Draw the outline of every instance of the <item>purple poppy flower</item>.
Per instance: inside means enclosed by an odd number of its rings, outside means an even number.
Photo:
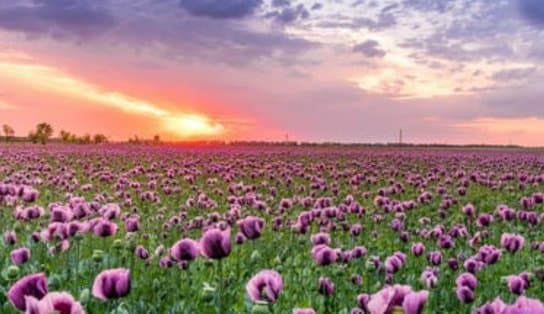
[[[80,303],[75,300],[71,295],[65,292],[53,292],[48,294],[40,300],[37,299],[32,296],[26,296],[26,306],[27,308],[25,313],[30,314],[48,314],[52,313],[65,314],[85,314],[84,310]]]
[[[10,258],[13,264],[17,265],[21,265],[25,263],[29,260],[31,256],[31,252],[30,249],[26,248],[19,248],[19,249],[12,250],[10,254]]]
[[[48,290],[47,285],[47,279],[44,273],[37,273],[26,276],[14,283],[8,291],[7,296],[11,304],[16,308],[21,311],[26,311],[26,304],[25,297],[31,296],[39,300],[43,298],[47,294]]]
[[[164,268],[169,268],[173,266],[174,264],[171,258],[167,256],[163,257],[159,260],[159,267]]]
[[[448,249],[454,247],[455,244],[453,240],[450,236],[446,235],[443,235],[439,237],[438,242],[438,246],[443,249]]]
[[[511,253],[514,253],[522,249],[524,245],[525,241],[524,237],[520,235],[514,234],[505,233],[503,234],[502,234],[500,242],[501,242],[501,246]]]
[[[423,243],[414,243],[411,248],[412,254],[415,256],[421,256],[425,251],[425,247]]]
[[[199,254],[198,242],[188,238],[180,240],[174,244],[170,250],[170,255],[177,261],[191,261],[197,258]]]
[[[314,246],[321,245],[329,245],[331,238],[330,240],[330,236],[328,233],[320,232],[322,233],[318,233],[311,236],[311,241]]]
[[[477,221],[477,225],[480,227],[486,227],[490,225],[493,220],[493,218],[490,214],[484,213],[483,213],[479,215]]]
[[[502,314],[522,314],[526,313],[531,314],[537,314],[544,313],[544,304],[540,301],[535,299],[531,299],[520,295],[514,304],[506,306]]]
[[[149,257],[149,252],[142,245],[138,245],[135,250],[135,255],[139,258],[143,260],[147,260]]]
[[[475,207],[471,204],[467,204],[462,208],[462,212],[468,217],[473,217],[475,213]]]
[[[410,286],[396,285],[392,286],[387,286],[371,296],[368,305],[368,311],[373,314],[388,314],[393,313],[393,310],[397,308],[401,308],[405,314],[421,314],[428,297],[428,292],[424,291],[414,292]]]
[[[485,265],[482,261],[478,260],[475,257],[471,257],[464,261],[463,265],[466,271],[474,274],[481,270],[484,265]]]
[[[230,229],[222,231],[218,229],[209,229],[204,233],[199,242],[199,246],[203,255],[211,259],[221,259],[226,257],[230,254],[231,250]]]
[[[283,289],[283,281],[281,276],[278,272],[271,270],[263,270],[258,273],[250,279],[246,286],[246,290],[249,297],[253,302],[259,302],[264,301],[268,303],[275,303]]]
[[[108,237],[113,235],[116,234],[118,228],[116,224],[105,219],[99,218],[92,228],[93,233],[97,236],[102,237]]]
[[[70,208],[58,205],[57,206],[53,206],[50,211],[50,222],[57,222],[64,223],[69,221],[73,219],[73,214]]]
[[[235,236],[235,243],[238,244],[242,244],[246,241],[246,237],[242,234],[244,233],[238,232]]]
[[[238,225],[241,231],[247,239],[253,240],[259,238],[262,232],[264,225],[264,219],[259,217],[251,216],[250,216],[238,221]]]
[[[434,252],[429,252],[429,254],[427,256],[428,261],[433,265],[437,266],[441,264],[442,260],[442,255],[440,251],[432,251]]]
[[[507,285],[510,292],[519,295],[523,294],[523,293],[525,289],[526,282],[525,281],[522,277],[514,275],[511,275],[507,277]]]
[[[395,255],[394,255],[387,257],[384,263],[386,272],[391,273],[396,273],[404,264],[402,260],[402,259]]]
[[[369,312],[368,307],[368,303],[370,299],[370,295],[366,294],[359,294],[357,297],[357,303],[360,309],[361,308],[363,311],[368,312]]]
[[[23,189],[22,200],[27,203],[31,203],[36,201],[37,200],[39,196],[39,192],[35,189],[33,188],[27,187]]]
[[[511,305],[505,304],[500,298],[496,298],[493,302],[489,302],[479,308],[474,312],[477,314],[521,314],[526,313],[535,314],[544,313],[544,304],[540,301],[535,299],[531,299],[523,296],[517,298],[515,303]]]
[[[360,258],[367,254],[367,250],[366,247],[362,246],[357,246],[351,250],[352,256],[354,258]]]
[[[456,271],[459,267],[459,265],[457,259],[453,258],[449,258],[447,262],[447,263],[451,270]]]
[[[466,286],[457,286],[456,293],[458,299],[464,304],[472,303],[473,302],[475,298],[473,290]]]
[[[423,282],[428,289],[431,289],[436,286],[436,285],[438,281],[438,270],[437,268],[427,267],[422,273],[421,277],[421,281]]]
[[[530,273],[526,272],[523,272],[518,275],[524,282],[524,289],[526,289],[530,287],[531,283],[531,279],[532,275]]]
[[[314,247],[313,246],[311,253],[315,260],[317,264],[322,266],[327,265],[334,263],[335,263],[338,258],[338,254],[337,250],[331,248],[325,245],[318,245]]]
[[[477,259],[478,259],[482,261],[488,265],[491,265],[497,262],[501,256],[502,255],[501,250],[492,245],[483,245],[479,250],[477,256],[476,254]]]
[[[318,283],[318,292],[326,296],[332,295],[334,293],[335,287],[334,283],[327,277],[320,277]]]
[[[471,290],[475,290],[478,284],[478,281],[476,277],[471,273],[464,273],[460,275],[459,275],[456,280],[455,282],[458,288],[459,287],[463,287],[463,286],[467,287]]]
[[[137,232],[140,228],[140,223],[138,218],[134,217],[129,217],[131,218],[127,218],[124,222],[125,228],[127,232]]]
[[[489,302],[479,308],[476,309],[475,313],[478,314],[501,314],[505,311],[506,305],[500,298],[496,298],[493,302]]]
[[[403,301],[402,306],[405,314],[421,314],[428,298],[428,291],[423,290],[423,291],[416,292],[410,293],[406,295]]]
[[[17,237],[15,231],[11,230],[9,231],[4,232],[3,237],[4,243],[7,245],[14,245],[17,241]]]
[[[95,279],[92,289],[92,293],[94,297],[101,300],[106,301],[113,299],[121,298],[129,294],[131,289],[131,285],[130,270],[122,268],[106,270],[100,273]]]
[[[355,224],[353,224],[350,229],[350,232],[352,236],[357,236],[361,234],[363,228],[362,228],[361,224],[357,223]]]

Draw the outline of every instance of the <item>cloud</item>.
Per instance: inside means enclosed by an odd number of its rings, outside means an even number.
[[[324,7],[322,3],[314,3],[311,8],[311,10],[320,10]]]
[[[36,0],[31,3],[21,2],[16,5],[9,5],[0,7],[0,28],[8,30],[24,32],[25,34],[37,36],[44,35],[48,35],[54,37],[75,37],[79,39],[91,37],[104,32],[114,26],[117,23],[114,17],[102,1],[72,0],[58,0],[54,1],[42,0]]]
[[[13,1],[9,3],[0,1],[0,30],[15,32],[24,32],[30,39],[46,36],[58,41],[76,41],[91,45],[96,49],[108,49],[115,50],[122,46],[138,53],[145,51],[179,62],[193,62],[197,61],[228,64],[236,67],[252,65],[261,61],[272,62],[287,67],[303,59],[305,52],[316,46],[312,41],[286,33],[283,29],[276,27],[254,27],[254,21],[234,19],[238,16],[245,16],[260,6],[261,0],[234,0],[230,1],[204,0],[127,1],[57,0],[53,1],[37,0],[22,2]],[[293,13],[295,18],[301,18],[308,14],[295,6]],[[287,20],[291,18],[288,10],[276,18]]]
[[[342,14],[331,19],[320,21],[318,25],[324,28],[336,28],[356,30],[365,29],[372,31],[383,31],[397,26],[397,18],[400,7],[396,4],[391,4],[380,7],[377,2],[372,1],[368,3],[359,1],[352,4],[352,8],[357,8],[357,11],[363,11],[367,14],[345,14],[347,15]]]
[[[536,67],[526,67],[522,68],[517,68],[501,70],[496,72],[492,75],[492,79],[499,81],[520,80],[527,79],[528,77],[536,72]]]
[[[540,26],[544,26],[544,2],[541,0],[519,0],[519,8],[522,15],[530,22]]]
[[[290,6],[290,0],[272,0],[271,4],[273,8],[274,7],[286,7]]]
[[[266,14],[266,17],[271,18],[276,22],[282,24],[288,24],[294,22],[298,20],[308,19],[310,16],[310,14],[303,4],[298,4],[297,6],[291,7],[292,6],[283,7],[279,10],[272,11]]]
[[[367,57],[372,58],[378,57],[380,58],[385,56],[386,52],[382,49],[381,49],[379,44],[377,41],[373,40],[368,40],[366,41],[361,43],[353,47],[353,51],[359,53],[360,53]]]
[[[252,14],[262,5],[263,1],[261,0],[184,0],[180,0],[180,6],[193,15],[221,19],[242,18]]]
[[[443,13],[449,9],[455,4],[456,0],[404,0],[403,3],[404,7],[418,10],[423,11],[435,11]]]
[[[180,19],[175,16],[166,16],[161,17],[135,18],[124,23],[114,34],[114,38],[122,38],[125,44],[133,46],[159,46],[164,53],[163,57],[182,62],[192,62],[196,61],[214,63],[219,63],[246,68],[260,61],[272,62],[287,67],[297,63],[304,57],[304,53],[316,46],[313,42],[284,33],[280,30],[253,30],[239,25],[235,21],[220,19],[206,19],[195,17]]]

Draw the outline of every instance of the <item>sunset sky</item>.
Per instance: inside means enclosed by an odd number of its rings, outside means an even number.
[[[287,132],[290,139],[300,141],[395,142],[402,127],[406,141],[412,142],[544,145],[544,1],[532,0],[199,0],[1,0],[0,5],[0,124],[7,123],[20,135],[26,135],[38,122],[47,121],[58,131],[64,129],[80,134],[101,132],[116,140],[124,140],[134,135],[149,137],[158,134],[167,139],[283,140]]]

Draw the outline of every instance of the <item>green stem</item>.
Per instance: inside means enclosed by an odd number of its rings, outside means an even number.
[[[218,289],[218,305],[217,310],[218,308],[218,314],[226,314],[223,310],[223,288],[224,283],[223,274],[223,270],[222,259],[219,259],[218,262],[218,270],[217,268],[219,278]]]
[[[75,271],[75,278],[74,283],[77,289],[78,280],[79,274],[79,267],[80,249],[80,240],[76,240],[76,248]]]

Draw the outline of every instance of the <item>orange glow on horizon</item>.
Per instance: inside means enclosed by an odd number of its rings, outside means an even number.
[[[540,146],[542,143],[541,139],[544,137],[544,119],[533,117],[528,118],[480,118],[465,122],[456,123],[452,126],[462,129],[474,130],[479,134],[484,134],[486,142],[505,144],[515,143],[523,145],[534,146]]]
[[[112,91],[106,91],[89,83],[69,75],[58,69],[28,61],[20,62],[10,59],[0,59],[0,78],[22,85],[26,88],[71,98],[117,109],[130,114],[148,116],[160,120],[163,130],[181,138],[206,137],[219,135],[225,131],[225,127],[219,122],[212,120],[201,113],[196,114],[173,111],[147,100],[135,98],[125,94]],[[9,109],[9,104],[0,101],[0,107]]]

